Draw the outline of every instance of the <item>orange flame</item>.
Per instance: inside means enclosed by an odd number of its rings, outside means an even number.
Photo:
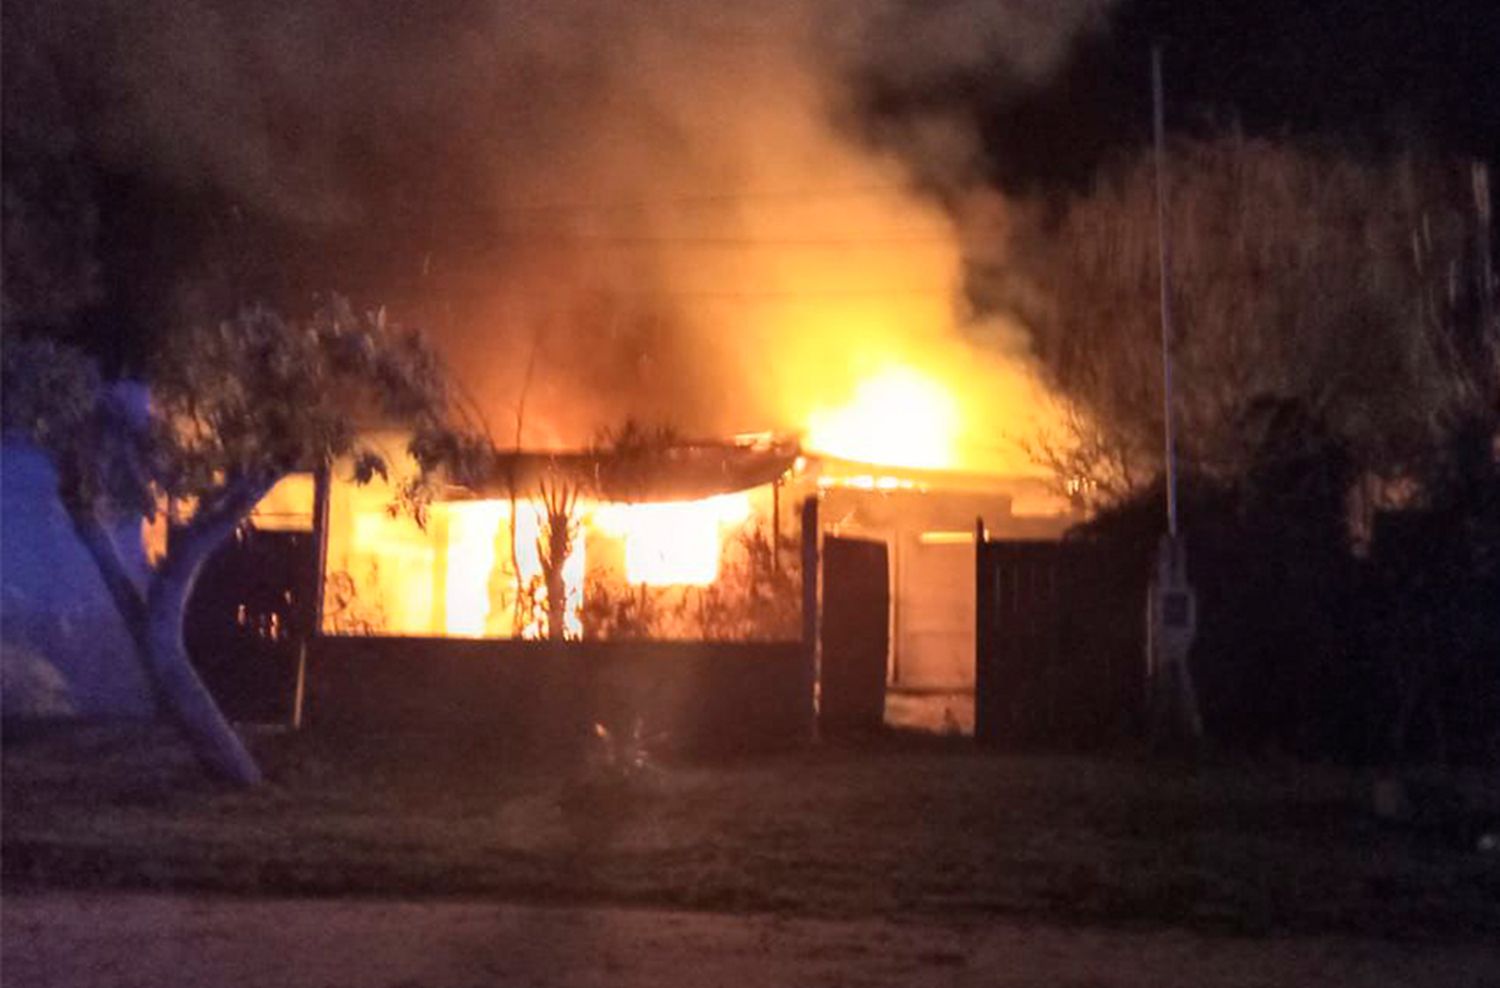
[[[626,580],[633,585],[669,586],[676,585],[707,586],[717,579],[725,530],[743,523],[750,517],[751,509],[748,496],[740,493],[681,503],[615,504],[601,506],[592,517],[600,531],[624,540]]]
[[[443,504],[439,538],[444,549],[434,554],[443,587],[441,632],[450,636],[475,637],[512,632],[526,639],[544,636],[545,590],[538,544],[542,526],[537,513],[522,503],[516,517],[514,567],[509,552],[510,503],[504,499]],[[582,504],[580,514],[584,530],[622,542],[626,579],[631,585],[668,586],[706,586],[718,579],[721,551],[727,532],[748,520],[752,512],[749,495],[740,493],[681,503]],[[582,636],[581,605],[586,572],[585,537],[578,537],[562,571],[566,590],[565,635],[571,638]],[[534,583],[538,597],[536,612],[522,615],[520,628],[511,628],[511,614],[497,614],[494,590],[497,572],[508,588],[516,582],[516,569],[522,584]],[[419,570],[390,576],[393,581],[382,596],[390,598],[395,590],[432,579]],[[382,531],[370,551],[389,545],[389,532]]]
[[[848,404],[831,410],[817,409],[809,415],[808,448],[842,458],[876,464],[935,469],[954,467],[960,420],[957,402],[943,385],[910,367],[894,366],[860,382]]]

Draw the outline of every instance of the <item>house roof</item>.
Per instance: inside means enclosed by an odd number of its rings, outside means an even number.
[[[618,502],[659,502],[696,500],[770,484],[792,469],[800,452],[795,442],[764,440],[749,442],[686,442],[628,449],[554,452],[522,451],[500,454],[492,475],[479,482],[447,490],[444,500],[494,499],[533,495],[546,485],[561,483],[575,485],[584,496]]]

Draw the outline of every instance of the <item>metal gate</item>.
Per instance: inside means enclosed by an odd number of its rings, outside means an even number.
[[[1144,573],[1090,543],[997,540],[976,546],[976,739],[984,743],[1017,747],[1072,748],[1098,746],[1130,732],[1138,725],[1144,691]]]
[[[824,538],[822,557],[822,602],[819,725],[824,737],[875,732],[883,726],[889,643],[890,599],[888,550],[883,542],[831,536]]]

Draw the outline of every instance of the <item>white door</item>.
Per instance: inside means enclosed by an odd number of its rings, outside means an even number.
[[[954,532],[903,534],[899,546],[894,613],[895,633],[895,654],[893,658],[893,685],[906,689],[929,691],[972,691],[975,680],[975,554],[972,536]]]

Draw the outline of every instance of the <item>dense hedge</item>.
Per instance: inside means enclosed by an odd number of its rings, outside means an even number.
[[[1192,662],[1208,733],[1219,743],[1255,749],[1272,747],[1304,756],[1368,763],[1408,760],[1487,761],[1500,757],[1500,506],[1500,484],[1493,462],[1466,473],[1467,480],[1429,497],[1429,507],[1377,516],[1372,540],[1358,555],[1349,542],[1344,499],[1348,478],[1337,458],[1324,453],[1272,461],[1236,486],[1187,481],[1180,494],[1190,578],[1199,594],[1200,627]],[[1074,534],[1115,547],[1145,579],[1164,525],[1160,486],[1102,514]]]

